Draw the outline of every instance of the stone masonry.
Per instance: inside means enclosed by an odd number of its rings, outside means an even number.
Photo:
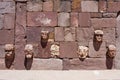
[[[87,70],[106,69],[110,69],[107,67],[112,66],[111,70],[112,69],[120,69],[120,37],[120,28],[119,30],[120,24],[120,0],[0,0],[0,68],[1,70],[5,70],[4,57],[5,59],[4,46],[6,44],[11,43],[15,45],[15,60],[10,69],[23,70],[25,69],[24,64],[24,59],[25,55],[24,52],[24,48],[26,44],[32,44],[34,49],[34,56],[33,63],[31,69],[34,70]],[[41,40],[40,35],[41,37],[41,32],[42,30],[46,30],[50,32],[49,39],[52,40],[58,43],[60,47],[60,56],[56,58],[52,58],[50,52],[50,46],[54,43],[50,41],[49,41],[46,47],[47,48],[42,48],[40,42]],[[95,51],[93,46],[93,42],[94,30],[99,30],[97,29],[103,30],[104,34],[103,35],[103,42],[101,46],[99,51]],[[87,46],[89,49],[89,53],[90,57],[88,57],[84,60],[79,59],[78,55],[77,54],[78,46]],[[110,60],[106,58],[106,54],[107,48],[111,43],[117,47],[116,57],[112,60]]]

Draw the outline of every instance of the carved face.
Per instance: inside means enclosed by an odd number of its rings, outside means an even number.
[[[79,58],[86,58],[88,54],[88,47],[83,46],[79,46],[78,50],[77,54],[78,52]]]
[[[48,35],[49,32],[47,31],[41,31],[41,38],[44,39],[48,39],[49,36]]]
[[[108,53],[109,57],[113,58],[114,56],[115,58],[116,52],[116,47],[113,45],[109,45],[108,49]]]
[[[5,49],[5,53],[7,56],[11,56],[14,52],[14,45],[12,44],[6,44],[5,47],[4,51]]]
[[[25,47],[25,54],[26,58],[32,58],[33,54],[33,46],[31,44],[27,44]]]
[[[94,34],[95,38],[96,41],[101,42],[103,39],[103,31],[101,30],[95,30]]]
[[[51,44],[50,52],[51,50],[51,55],[54,56],[59,56],[60,55],[59,50],[59,46],[55,44],[53,44],[52,46]]]

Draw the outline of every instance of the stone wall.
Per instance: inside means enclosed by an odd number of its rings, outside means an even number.
[[[119,27],[119,23],[117,26],[118,21],[120,24],[119,20],[117,21],[117,14],[120,10],[120,0],[0,0],[0,59],[1,57],[0,65],[1,69],[5,69],[4,64],[4,45],[8,43],[11,43],[15,45],[15,60],[11,69],[25,69],[24,66],[24,48],[25,44],[33,44],[35,53],[32,69],[47,69],[62,70],[87,69],[107,69],[112,63],[112,68],[117,69],[119,69],[120,58],[117,58],[115,64],[110,61],[106,59],[106,53],[107,49],[106,47],[111,44],[116,45],[116,39],[118,40],[117,45],[120,41],[120,39],[117,39],[118,34],[119,30],[117,31],[115,26]],[[50,45],[53,43],[51,42],[48,43],[46,48],[41,48],[40,45],[41,37],[40,39],[41,31],[42,30],[46,30],[50,32],[50,39],[54,40],[54,42],[58,42],[60,46],[60,58],[55,59],[51,58],[50,53]],[[98,30],[97,29],[103,30],[104,33],[102,47],[101,45],[100,50],[96,52],[93,47],[93,40],[94,30]],[[89,48],[89,52],[92,56],[96,56],[96,53],[101,54],[96,57],[92,57],[88,58],[83,61],[80,60],[77,54],[77,50],[79,45],[82,46],[88,46]],[[118,55],[120,56],[119,52],[117,52],[117,57]],[[107,66],[107,62],[111,64]],[[116,67],[114,65],[119,65]]]

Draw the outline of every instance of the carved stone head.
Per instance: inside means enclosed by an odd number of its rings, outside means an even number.
[[[6,44],[4,49],[7,56],[9,56],[14,53],[14,45],[12,44]]]
[[[58,44],[52,44],[50,49],[51,53],[52,58],[53,57],[57,57],[56,56],[58,57],[60,55],[59,48],[60,48]]]
[[[94,33],[94,40],[98,42],[102,42],[103,38],[103,31],[101,30],[95,30]]]
[[[108,48],[108,56],[112,58],[114,58],[116,54],[116,47],[113,45],[109,45]]]
[[[79,46],[78,49],[77,53],[79,56],[79,58],[86,58],[88,54],[88,49],[89,51],[88,47],[84,46]]]
[[[33,45],[31,44],[27,44],[25,47],[25,57],[28,58],[32,58],[33,56]]]
[[[45,48],[47,44],[49,37],[49,31],[41,31],[41,44],[42,48]]]

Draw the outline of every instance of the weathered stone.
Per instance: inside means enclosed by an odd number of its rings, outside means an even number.
[[[65,41],[75,41],[75,28],[65,28],[65,36],[64,37]]]
[[[103,13],[103,17],[106,18],[116,18],[117,14],[118,13]]]
[[[120,11],[120,5],[119,7],[120,3],[120,2],[109,2],[108,5],[107,11],[110,12],[116,12]]]
[[[14,43],[14,31],[12,30],[0,30],[0,44],[1,44]]]
[[[63,12],[70,12],[71,10],[71,2],[69,1],[61,1],[60,7],[60,11]]]
[[[15,13],[15,2],[0,2],[0,13]]]
[[[27,2],[27,10],[30,11],[42,11],[42,2]]]
[[[101,18],[102,16],[102,14],[100,13],[90,13],[91,18]]]
[[[62,26],[65,27],[70,26],[70,17],[69,13],[67,13],[61,12],[63,13],[59,13],[58,16],[58,26]]]
[[[43,11],[53,11],[53,2],[54,1],[50,0],[43,3]]]
[[[0,70],[5,70],[6,69],[5,66],[4,59],[0,59]]]
[[[5,14],[4,17],[4,29],[14,29],[15,21],[15,14]]]
[[[54,4],[54,11],[55,11],[59,12],[60,10],[60,5],[61,1],[59,0],[53,0]]]
[[[96,1],[81,1],[81,8],[82,12],[98,12],[98,2]]]
[[[77,52],[77,43],[75,42],[60,42],[60,57],[63,58],[74,58],[78,57]]]
[[[87,58],[83,61],[82,61],[79,59],[72,59],[70,60],[70,64],[69,69],[72,70],[100,70],[107,69],[106,64],[106,59],[104,58]]]
[[[90,25],[90,14],[88,13],[79,13],[79,26],[82,27],[89,27]]]
[[[99,12],[104,13],[102,12],[106,12],[107,6],[107,2],[103,0],[100,0],[98,4],[99,10]]]
[[[34,59],[33,61],[32,68],[30,69],[35,70],[62,70],[63,68],[62,64],[62,60],[58,59]]]
[[[41,31],[40,27],[27,27],[26,33],[27,39],[27,43],[36,43],[40,42],[40,39]]]
[[[43,49],[40,43],[39,44],[38,49],[38,53],[36,57],[43,58],[50,58],[51,57],[50,50],[51,44],[49,43],[46,44],[48,45],[44,48]]]
[[[107,52],[106,47],[106,46],[105,42],[102,42],[102,43],[99,50],[97,52],[95,49],[93,45],[93,41],[90,41],[89,44],[89,56],[93,58],[94,56],[94,58],[97,57],[106,57],[106,50]]]
[[[4,46],[2,46],[4,45],[0,46],[0,58],[4,58],[5,56]]]
[[[55,27],[55,41],[64,41],[64,29],[61,27]],[[58,33],[59,33],[59,34],[58,35]]]
[[[96,19],[91,19],[91,23],[92,27],[96,28],[94,29],[99,29],[105,27],[112,28],[116,26],[116,19],[114,18],[103,18],[99,19],[95,18]]]
[[[16,0],[14,1],[22,2],[26,2],[28,0]]]
[[[116,41],[115,36],[116,32],[115,34],[115,28],[106,28],[104,29],[103,30],[104,34],[103,38],[105,42],[106,40],[107,46],[111,44],[115,45],[115,41],[116,43],[115,39]]]
[[[64,58],[63,61],[63,70],[69,70],[70,64],[70,59],[66,58]]]
[[[27,25],[30,26],[56,26],[57,24],[57,13],[55,12],[48,12],[50,13],[46,12],[28,12],[27,15],[28,16],[27,19]]]
[[[72,3],[72,11],[77,11],[77,12],[81,11],[81,0],[73,0]]]
[[[79,17],[78,19],[78,13],[77,12],[73,12],[72,11],[70,20],[71,22],[71,26],[74,27],[78,27],[78,26],[79,22],[78,24],[79,20],[78,22]]]
[[[92,28],[77,28],[77,37],[76,38],[78,42],[79,40],[79,45],[88,44],[89,40],[93,39],[92,38],[92,36],[94,32]]]
[[[0,28],[1,30],[4,26],[4,15],[0,14]]]

